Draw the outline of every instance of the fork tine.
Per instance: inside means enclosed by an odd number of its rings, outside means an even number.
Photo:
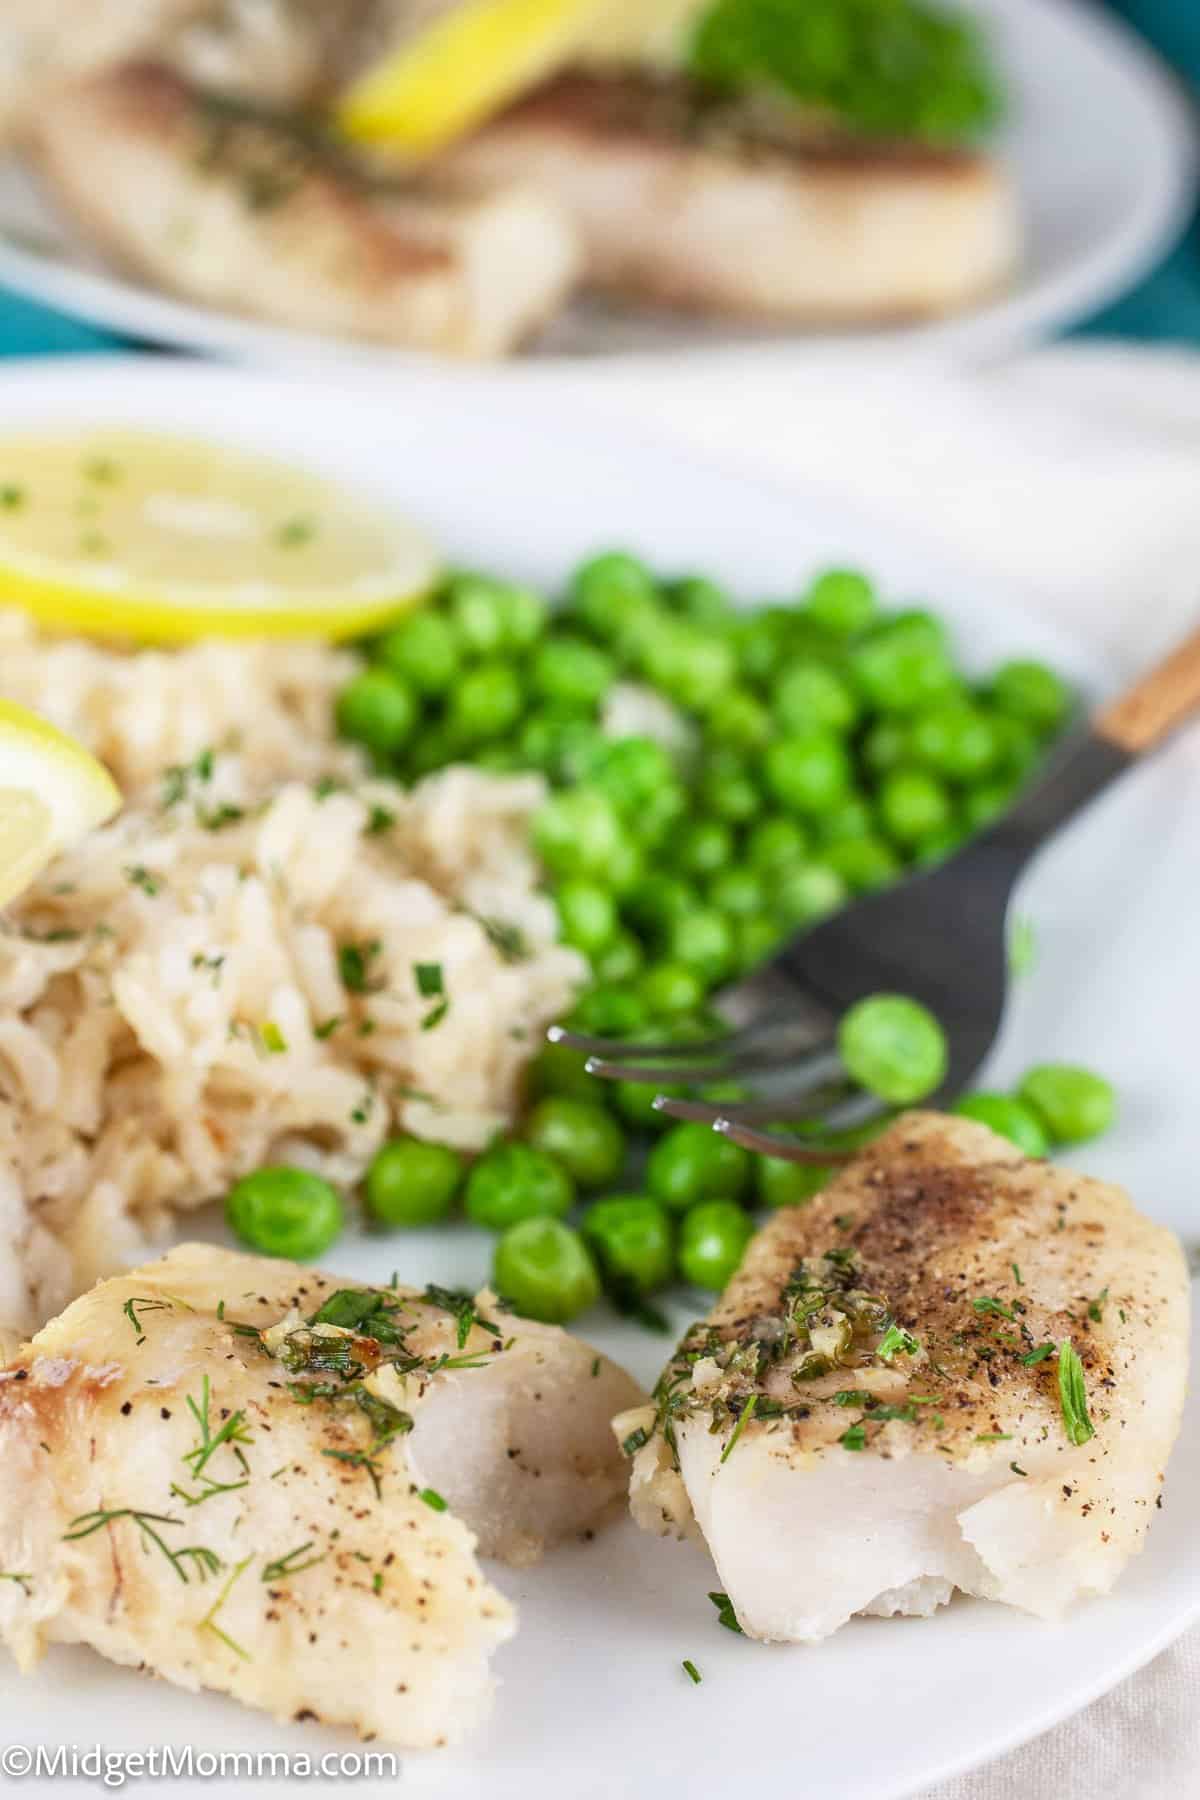
[[[739,1027],[732,1027],[720,1036],[691,1042],[677,1040],[657,1043],[635,1043],[625,1039],[606,1038],[578,1032],[559,1024],[548,1026],[546,1036],[551,1044],[564,1046],[607,1061],[653,1058],[672,1064],[677,1061],[718,1061],[752,1048],[758,1041],[787,1034],[796,1035],[801,1022],[791,1018],[758,1017]],[[822,1035],[810,1022],[802,1026],[803,1037],[811,1041]]]
[[[858,1154],[858,1148],[841,1145],[822,1146],[810,1139],[802,1141],[783,1133],[761,1130],[731,1118],[721,1117],[714,1121],[713,1130],[744,1148],[779,1159],[812,1164],[846,1163]],[[887,1109],[877,1109],[871,1116],[882,1121],[888,1117]],[[827,1119],[824,1123],[827,1129],[835,1129]]]
[[[654,1110],[678,1119],[711,1124],[722,1118],[747,1123],[761,1123],[807,1117],[826,1106],[833,1106],[847,1099],[847,1083],[833,1079],[841,1074],[841,1065],[835,1051],[813,1056],[808,1064],[788,1067],[789,1085],[778,1095],[740,1102],[712,1101],[660,1095],[654,1103]],[[797,1087],[795,1079],[806,1075],[803,1085]]]
[[[777,1076],[808,1067],[810,1058],[819,1069],[829,1053],[822,1046],[815,1046],[801,1062],[781,1063],[777,1056],[735,1053],[722,1060],[649,1065],[598,1056],[589,1057],[585,1066],[588,1073],[609,1079],[630,1081],[646,1085],[665,1082],[696,1084],[722,1079],[738,1079],[759,1074]]]

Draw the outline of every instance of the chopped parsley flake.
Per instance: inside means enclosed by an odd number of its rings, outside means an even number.
[[[861,1452],[866,1446],[866,1435],[864,1425],[860,1422],[847,1428],[838,1441],[847,1451]]]
[[[976,1297],[972,1302],[972,1309],[979,1315],[999,1317],[1011,1322],[1015,1320],[1015,1311],[993,1296]]]
[[[379,940],[372,940],[364,944],[348,943],[339,946],[338,957],[339,971],[343,985],[350,993],[361,994],[368,991],[368,975],[369,965],[383,948]]]
[[[441,963],[418,963],[413,965],[413,971],[417,992],[423,998],[438,997],[444,994],[444,975]]]
[[[445,1512],[449,1504],[437,1490],[427,1487],[420,1491],[418,1497],[422,1502],[436,1512]]]
[[[731,1602],[727,1593],[720,1591],[708,1592],[708,1598],[717,1610],[719,1624],[739,1635],[744,1635]]]
[[[1055,1345],[1051,1344],[1043,1344],[1020,1358],[1023,1366],[1035,1366],[1054,1354]]]
[[[1099,1295],[1088,1304],[1087,1310],[1088,1318],[1095,1323],[1102,1322],[1104,1305],[1108,1298],[1109,1290],[1106,1285]]]
[[[700,1685],[702,1677],[695,1664],[689,1659],[682,1660],[682,1668],[694,1685]]]
[[[127,865],[123,871],[130,884],[137,887],[149,897],[156,897],[162,890],[162,881],[160,877],[152,873],[142,864]]]
[[[898,1353],[913,1356],[920,1348],[919,1341],[907,1331],[893,1324],[885,1332],[876,1350],[876,1354],[881,1360],[888,1362]]]
[[[1078,1446],[1087,1442],[1096,1434],[1088,1413],[1086,1387],[1082,1361],[1068,1340],[1063,1340],[1058,1347],[1058,1378],[1060,1401],[1065,1430],[1070,1441]]]
[[[267,1020],[259,1028],[259,1038],[266,1052],[273,1055],[287,1053],[288,1043],[278,1025],[272,1021]]]

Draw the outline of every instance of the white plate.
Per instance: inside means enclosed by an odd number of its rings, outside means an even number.
[[[454,1800],[579,1800],[773,1791],[782,1778],[838,1800],[890,1800],[1028,1739],[1135,1670],[1200,1614],[1200,1402],[1194,1397],[1171,1468],[1165,1511],[1115,1594],[1052,1628],[1000,1607],[958,1602],[927,1622],[859,1620],[820,1649],[762,1649],[721,1630],[705,1597],[713,1572],[699,1551],[651,1540],[624,1524],[527,1572],[495,1571],[499,1584],[521,1602],[521,1632],[497,1659],[503,1683],[493,1721],[462,1751],[407,1759],[406,1782]],[[52,421],[133,423],[186,430],[289,454],[364,485],[429,521],[453,555],[553,586],[576,557],[607,543],[634,545],[665,569],[705,568],[749,595],[788,594],[802,575],[831,558],[860,561],[896,599],[925,598],[959,621],[971,661],[1026,650],[1049,657],[1099,691],[1110,677],[991,582],[874,523],[821,501],[716,471],[498,381],[415,379],[402,409],[383,405],[358,384],[308,384],[195,366],[102,360],[0,371],[0,410],[7,429]],[[1000,1080],[1047,1053],[1083,1058],[1111,1072],[1124,1099],[1120,1128],[1077,1160],[1096,1173],[1127,1179],[1148,1212],[1190,1233],[1195,1212],[1195,996],[1200,990],[1200,935],[1194,930],[1200,839],[1194,828],[1200,746],[1195,733],[1105,798],[1037,863],[1018,900],[1037,927],[1041,962],[1018,988],[994,1070]],[[75,1651],[57,1651],[24,1683],[0,1662],[0,1736],[20,1743],[306,1751],[353,1748],[349,1737],[318,1728],[278,1727],[216,1695],[188,1696]],[[328,1261],[351,1277],[477,1282],[487,1269],[487,1239],[464,1226],[447,1232],[345,1239]],[[596,1311],[583,1330],[650,1383],[665,1352],[662,1341]],[[684,1656],[700,1665],[704,1686],[695,1690],[679,1668]],[[219,1219],[193,1226],[220,1237]]]
[[[995,299],[948,320],[856,334],[769,332],[577,304],[555,324],[523,367],[580,367],[602,357],[711,356],[734,348],[764,357],[794,356],[800,348],[912,347],[973,359],[991,356],[1085,316],[1123,292],[1165,252],[1184,223],[1192,186],[1194,127],[1180,92],[1139,38],[1110,18],[1075,0],[962,0],[990,22],[1011,99],[1011,118],[996,147],[1015,172],[1027,234],[1026,260],[1012,287]],[[361,346],[277,328],[175,300],[109,271],[47,205],[13,160],[0,161],[0,282],[126,336],[237,359],[277,365],[348,359],[399,374],[429,360],[416,354]]]

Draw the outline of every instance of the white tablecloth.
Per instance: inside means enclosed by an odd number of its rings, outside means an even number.
[[[572,382],[582,403],[633,417],[719,458],[855,499],[878,514],[915,523],[921,533],[1015,578],[1046,610],[1109,647],[1132,671],[1200,619],[1200,354],[1090,343],[1046,349],[974,375],[830,356],[784,371],[743,359],[658,372],[602,370]],[[1116,1691],[1022,1750],[920,1796],[925,1800],[1185,1800],[1200,1794],[1200,1626]]]

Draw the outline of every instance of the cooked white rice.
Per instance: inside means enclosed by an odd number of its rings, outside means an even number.
[[[267,1162],[298,1162],[349,1185],[395,1128],[473,1150],[513,1116],[523,1066],[546,1023],[565,1009],[585,972],[580,958],[555,942],[555,917],[526,846],[528,817],[544,793],[540,777],[501,778],[454,767],[405,792],[373,780],[331,733],[331,700],[351,663],[327,646],[245,643],[127,654],[76,641],[40,640],[20,616],[0,614],[0,692],[37,710],[87,743],[110,766],[129,802],[116,821],[64,856],[0,920],[0,1327],[31,1328],[97,1277],[140,1257],[177,1211],[220,1197],[236,1177]],[[422,1028],[438,1002],[417,992],[415,964],[441,965],[448,1008],[432,1029]],[[367,992],[347,991],[338,964],[345,945],[361,954]]]

